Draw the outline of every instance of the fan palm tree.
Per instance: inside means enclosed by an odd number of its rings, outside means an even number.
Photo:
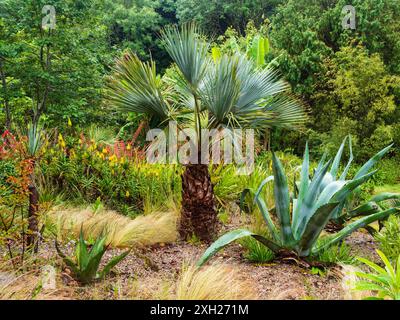
[[[201,146],[201,129],[216,129],[251,128],[257,130],[275,127],[297,129],[306,121],[307,115],[302,103],[289,94],[290,86],[280,78],[276,70],[269,68],[262,69],[256,67],[255,63],[239,53],[234,53],[213,59],[210,53],[210,44],[193,24],[186,24],[179,28],[175,26],[168,27],[163,30],[161,36],[164,47],[175,64],[164,77],[157,75],[154,61],[143,62],[133,53],[127,53],[116,62],[108,87],[107,96],[110,103],[125,112],[147,113],[152,119],[152,123],[167,124],[169,120],[174,120],[183,127],[191,127],[196,133],[194,141],[197,146]],[[182,203],[181,218],[179,230],[182,238],[186,238],[194,234],[201,240],[208,241],[215,237],[218,226],[213,189],[207,164],[201,164],[199,160],[186,164],[182,179]]]

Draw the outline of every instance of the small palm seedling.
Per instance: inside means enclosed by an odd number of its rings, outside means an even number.
[[[273,153],[273,171],[274,175],[267,178],[261,183],[255,195],[255,199],[271,236],[271,240],[248,230],[239,229],[229,232],[221,237],[209,247],[199,261],[197,265],[202,265],[225,246],[234,241],[242,238],[251,236],[273,251],[276,255],[287,256],[295,255],[304,258],[317,255],[322,250],[340,241],[357,229],[364,227],[377,220],[386,218],[393,213],[399,212],[400,208],[392,208],[363,217],[351,223],[338,232],[318,243],[317,241],[321,233],[333,215],[340,214],[344,206],[343,204],[351,193],[370,178],[376,171],[368,172],[371,165],[364,165],[353,180],[345,180],[325,182],[326,175],[331,165],[331,160],[326,163],[322,160],[310,181],[309,174],[309,155],[308,146],[306,145],[298,189],[291,198],[287,181],[283,167],[279,159]],[[275,207],[274,211],[278,226],[272,218],[271,212],[268,208],[265,201],[259,196],[262,189],[269,181],[274,181],[274,195]]]
[[[386,298],[396,300],[400,300],[400,255],[397,259],[394,267],[382,251],[376,250],[382,261],[385,267],[383,268],[376,264],[364,258],[356,258],[369,267],[375,273],[356,272],[355,274],[360,278],[365,279],[357,282],[355,290],[372,291],[377,293],[377,295],[366,299],[382,300]]]
[[[115,257],[108,262],[101,272],[99,268],[103,256],[108,248],[105,244],[106,239],[105,235],[98,237],[94,243],[91,249],[89,249],[84,239],[82,230],[81,229],[79,241],[75,250],[75,261],[65,255],[59,248],[57,241],[55,241],[56,250],[65,263],[71,270],[78,281],[84,284],[87,284],[95,280],[104,278],[111,270],[115,266],[129,254],[131,250],[129,250]]]

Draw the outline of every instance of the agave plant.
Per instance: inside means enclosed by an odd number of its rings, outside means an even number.
[[[81,229],[79,241],[75,250],[75,261],[64,254],[59,247],[57,241],[55,241],[55,246],[58,253],[65,263],[71,270],[78,281],[84,284],[89,283],[97,279],[102,279],[110,272],[112,268],[125,258],[129,254],[131,250],[129,250],[111,259],[105,266],[102,271],[99,271],[99,267],[103,256],[109,247],[105,244],[106,236],[104,235],[97,238],[91,249],[89,249],[84,239],[83,232]]]
[[[177,121],[180,128],[192,128],[196,135],[191,139],[196,147],[201,146],[201,129],[222,129],[245,128],[262,129],[274,127],[284,127],[290,129],[297,129],[308,119],[303,104],[290,94],[290,86],[280,78],[276,70],[269,68],[257,68],[254,61],[237,52],[231,55],[214,53],[214,59],[212,58],[210,42],[205,41],[205,36],[192,24],[187,24],[179,28],[175,26],[168,27],[162,31],[162,43],[175,64],[163,77],[156,74],[156,67],[153,61],[145,63],[132,53],[125,54],[116,64],[107,93],[110,104],[125,112],[132,112],[149,115],[151,124],[160,128],[167,125],[169,120]],[[182,207],[179,232],[182,238],[188,238],[193,233],[202,240],[211,240],[216,235],[218,222],[213,189],[207,164],[203,164],[197,159],[186,164],[182,179]]]
[[[348,194],[343,200],[337,208],[331,218],[331,220],[337,224],[342,225],[347,221],[356,217],[363,216],[367,216],[389,208],[388,204],[395,204],[396,199],[400,199],[400,194],[385,192],[374,196],[366,202],[361,204],[354,208],[351,199],[357,192]],[[345,184],[347,176],[353,160],[352,144],[351,135],[345,137],[335,156],[329,171],[325,173],[320,186],[321,190],[333,182],[335,182],[339,185]],[[390,149],[393,146],[391,145],[380,151],[367,161],[354,176],[355,180],[363,176],[378,163],[381,159]],[[349,159],[342,173],[338,176],[339,167],[345,146],[348,140],[349,154]],[[323,162],[326,157],[326,152],[322,158],[317,170],[321,168]],[[295,182],[296,187],[300,184]],[[392,207],[396,207],[396,205],[392,205]],[[298,187],[294,190],[297,191]]]
[[[393,213],[400,211],[400,209],[392,208],[366,216],[351,223],[341,230],[318,244],[317,241],[321,233],[331,218],[343,208],[343,203],[352,192],[371,177],[376,171],[369,172],[370,164],[363,166],[354,179],[325,182],[328,171],[333,161],[321,161],[310,181],[309,174],[309,156],[308,145],[306,145],[298,188],[298,192],[294,193],[295,197],[290,197],[287,180],[283,167],[279,159],[273,154],[273,175],[265,179],[260,185],[255,195],[255,199],[271,235],[271,240],[247,230],[234,230],[222,236],[209,247],[199,261],[199,265],[203,264],[222,248],[232,242],[244,237],[252,236],[278,255],[287,252],[293,253],[300,257],[308,257],[316,254],[323,249],[336,243],[350,234],[357,229],[365,226],[375,221],[386,217]],[[274,190],[276,225],[265,202],[260,196],[261,189],[270,181],[274,181]],[[337,166],[335,161],[331,175],[335,176]]]

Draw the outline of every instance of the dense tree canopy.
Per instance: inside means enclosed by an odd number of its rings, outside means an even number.
[[[257,35],[269,39],[264,66],[272,62],[290,83],[293,89],[309,106],[312,118],[306,132],[282,134],[280,129],[272,132],[272,145],[297,150],[298,141],[309,139],[311,144],[320,145],[327,143],[337,144],[346,132],[353,132],[362,146],[375,150],[388,141],[398,139],[400,91],[398,81],[400,70],[400,3],[396,0],[308,0],[228,1],[158,0],[96,0],[84,1],[0,0],[0,121],[3,127],[12,118],[16,124],[23,123],[37,113],[50,125],[65,125],[68,118],[84,127],[93,122],[121,126],[126,122],[103,102],[104,80],[109,73],[113,60],[129,48],[143,60],[154,59],[159,73],[164,73],[172,63],[161,44],[159,31],[166,25],[194,21],[207,33],[213,36],[214,44],[224,52],[239,50],[248,53],[259,43],[254,40]],[[45,3],[56,7],[56,30],[44,30],[39,26],[43,16],[42,9]],[[343,14],[342,10],[345,5],[353,5],[356,10],[356,30],[342,28]],[[128,117],[132,123],[139,123],[137,115],[131,113]],[[346,123],[346,130],[336,130],[340,123]]]

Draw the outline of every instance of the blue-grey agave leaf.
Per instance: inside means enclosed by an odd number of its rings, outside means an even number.
[[[351,135],[349,135],[349,159],[347,164],[339,179],[340,180],[345,180],[347,176],[349,170],[353,160],[354,159],[352,149],[352,144]]]
[[[297,223],[294,227],[295,238],[299,239],[301,234],[303,233],[307,223],[310,218],[315,210],[314,205],[319,193],[320,186],[323,179],[329,168],[331,161],[327,162],[321,170],[317,171],[313,178],[311,182],[307,193],[302,204],[299,208],[299,215]]]
[[[272,158],[273,162],[274,182],[274,192],[276,213],[280,224],[281,230],[282,239],[283,243],[290,245],[294,243],[294,238],[291,226],[290,207],[290,203],[289,192],[286,175],[285,175],[283,167],[280,161],[273,152]]]
[[[304,232],[301,236],[301,239],[298,245],[298,252],[300,256],[308,256],[311,249],[317,240],[320,234],[325,227],[328,222],[329,221],[334,209],[340,204],[336,202],[334,203],[329,203],[325,204],[317,209],[310,219],[307,224]]]
[[[345,145],[346,142],[349,136],[346,136],[343,141],[335,157],[331,168],[330,173],[333,179],[334,180],[335,180],[337,175],[340,164],[340,163]]]
[[[299,217],[299,208],[300,208],[307,193],[309,185],[309,154],[308,143],[307,141],[303,158],[302,168],[301,166],[300,182],[298,187],[299,189],[299,193],[297,199],[293,201],[293,207],[292,224],[292,228],[297,225]]]
[[[358,178],[366,174],[390,149],[394,145],[392,144],[387,147],[383,149],[376,154],[365,163],[356,174],[354,177],[354,179]]]

